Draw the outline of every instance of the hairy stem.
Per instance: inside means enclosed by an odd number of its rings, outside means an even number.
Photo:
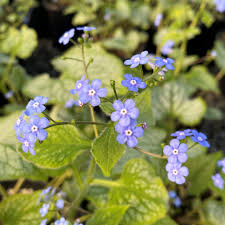
[[[158,154],[147,152],[144,150],[138,147],[135,147],[133,148],[139,152],[143,153],[151,157],[153,157],[163,159],[167,159],[168,157],[167,156],[163,156]]]
[[[44,110],[42,113],[42,114],[46,116],[46,118],[50,120],[55,123],[57,122],[49,116]]]

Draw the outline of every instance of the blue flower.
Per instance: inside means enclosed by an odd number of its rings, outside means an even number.
[[[64,200],[63,199],[59,199],[58,201],[57,199],[56,206],[58,209],[62,209],[64,206]]]
[[[144,89],[145,87],[146,89],[146,83],[141,80],[140,78],[136,77],[134,77],[130,74],[125,74],[124,77],[127,80],[122,80],[121,83],[124,87],[128,87],[129,90],[134,92],[138,92],[138,88]]]
[[[118,123],[115,128],[116,128],[116,131],[120,134],[117,137],[117,141],[121,144],[127,143],[128,146],[132,148],[136,146],[138,143],[137,137],[138,138],[143,136],[143,131],[142,127],[136,127],[136,123],[137,124],[135,120],[132,120],[129,126],[125,127],[122,126]]]
[[[100,97],[105,97],[107,94],[107,89],[105,88],[100,88],[100,87],[102,83],[99,79],[94,79],[96,80],[93,80],[91,85],[89,85],[85,86],[79,96],[79,100],[84,104],[90,101],[90,104],[93,106],[98,106],[100,103]]]
[[[44,130],[49,124],[49,122],[47,118],[43,118],[39,119],[40,118],[36,115],[32,115],[34,116],[31,116],[29,122],[31,123],[23,125],[23,130],[24,134],[28,135],[29,140],[36,140],[37,137],[40,141],[42,141],[46,139],[48,134],[46,130]]]
[[[60,37],[58,42],[61,44],[65,44],[64,45],[68,44],[70,39],[74,36],[75,32],[75,29],[73,28],[71,29],[70,30],[66,32]]]
[[[187,136],[191,136],[192,134],[192,130],[191,129],[187,129],[183,131],[176,131],[176,132],[171,134],[171,136],[176,137],[176,139],[181,140],[181,139],[185,139]]]
[[[5,95],[4,95],[6,99],[8,99],[12,97],[14,92],[12,91],[7,92]]]
[[[78,80],[75,85],[75,89],[71,89],[70,92],[72,94],[78,93],[77,94],[79,95],[82,91],[84,88],[85,87],[89,86],[88,85],[89,80],[85,80],[85,75],[83,75],[81,79],[82,80]]]
[[[46,219],[42,220],[42,221],[40,225],[46,225],[47,219]]]
[[[149,57],[145,57],[148,55],[148,51],[144,51],[140,54],[137,54],[131,57],[131,59],[127,60],[124,61],[125,66],[126,65],[130,65],[130,68],[134,68],[138,66],[139,64],[143,64],[142,65],[147,63],[149,61]]]
[[[168,156],[168,162],[171,163],[182,163],[186,162],[188,157],[186,153],[188,149],[188,146],[184,143],[179,144],[179,140],[175,139],[173,139],[170,141],[170,145],[166,145],[163,150],[164,154],[167,156]]]
[[[41,217],[44,217],[48,212],[50,205],[51,204],[43,204],[42,208],[40,210]]]
[[[194,142],[198,143],[203,146],[209,148],[210,146],[210,144],[205,140],[207,139],[206,135],[200,132],[195,131],[197,130],[192,130],[192,134],[191,138]]]
[[[137,118],[139,114],[139,110],[136,108],[135,107],[135,102],[131,99],[127,99],[124,104],[119,100],[115,100],[113,104],[113,107],[116,111],[111,114],[111,120],[114,121],[114,122],[119,120],[119,125],[126,127],[127,126],[131,123],[131,119],[135,119]]]
[[[225,0],[214,0],[214,2],[216,5],[216,10],[221,13],[225,11]]]
[[[26,123],[26,121],[24,119],[24,110],[17,120],[14,126],[14,129],[16,129],[16,133],[17,137],[19,137],[22,131],[23,127]]]
[[[217,164],[219,167],[222,167],[222,172],[225,173],[225,158],[223,159],[218,161]]]
[[[174,70],[174,68],[172,64],[173,62],[174,64],[174,60],[170,58],[163,59],[159,57],[155,57],[156,61],[155,59],[155,64],[157,67],[161,67],[165,66],[166,68],[166,69],[170,70]]]
[[[182,202],[180,198],[178,197],[176,197],[173,202],[174,206],[178,208],[182,205]]]
[[[174,45],[174,41],[170,40],[166,41],[166,42],[162,48],[161,51],[162,54],[167,55],[171,53],[172,52],[172,48]]]
[[[223,189],[224,187],[224,181],[220,174],[218,173],[216,173],[216,174],[212,176],[212,179],[214,183],[214,185],[220,189]]]
[[[166,169],[168,173],[168,178],[169,180],[178,184],[182,184],[185,183],[185,177],[188,176],[189,172],[187,167],[183,166],[182,168],[181,163],[169,163],[166,165]]]
[[[25,114],[28,116],[35,114],[33,113],[39,114],[45,110],[47,108],[43,105],[46,104],[48,101],[48,97],[38,96],[33,99],[35,100],[30,100],[26,107],[27,111],[26,109]]]
[[[68,225],[68,221],[66,221],[64,217],[61,217],[60,220],[55,221],[54,225]]]
[[[43,190],[42,191],[41,195],[45,195],[48,194],[52,187],[50,185],[49,187]]]
[[[87,32],[93,30],[97,29],[95,28],[97,27],[91,27],[85,26],[81,27],[83,26],[75,28],[78,30],[82,30]]]
[[[31,139],[27,136],[29,135],[24,134],[26,135],[23,135],[23,137],[17,137],[18,139],[22,144],[22,148],[25,153],[28,153],[28,150],[32,155],[36,155],[35,154],[34,148],[36,139]]]
[[[65,104],[65,108],[72,108],[75,104],[76,106],[76,101],[72,99],[68,100]]]
[[[157,15],[154,22],[155,27],[158,27],[160,24],[163,17],[164,16],[160,13],[158,14]]]
[[[169,191],[168,194],[171,199],[175,199],[173,198],[177,197],[177,195],[175,191]]]

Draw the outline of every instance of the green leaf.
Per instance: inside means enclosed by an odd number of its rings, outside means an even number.
[[[102,102],[100,105],[101,110],[108,116],[110,116],[112,112],[116,111],[115,110],[113,107],[111,102]]]
[[[33,98],[37,96],[45,96],[49,97],[49,102],[47,103],[64,103],[74,96],[69,93],[70,89],[74,88],[74,86],[75,82],[74,82],[70,79],[61,79],[63,78],[58,79],[54,78],[50,78],[48,74],[43,74],[31,79],[27,82],[25,84],[23,87],[22,91],[25,95],[30,97]]]
[[[171,81],[164,84],[163,86],[154,88],[152,90],[152,106],[153,114],[157,121],[167,117],[173,117],[178,119],[181,123],[185,125],[189,125],[193,126],[199,123],[204,116],[206,109],[206,104],[200,97],[192,100],[191,101],[188,97],[190,94],[188,87],[183,81]]]
[[[108,225],[118,225],[124,214],[128,208],[130,206],[115,205],[117,206],[113,206],[96,210],[93,216],[88,220],[87,225],[97,225],[101,224]]]
[[[134,99],[135,103],[136,101],[136,106],[139,110],[139,115],[137,121],[139,123],[141,123],[146,122],[149,127],[154,125],[155,123],[155,122],[152,111],[152,106],[151,93],[149,88],[147,88],[136,97]]]
[[[103,172],[105,176],[110,176],[111,171],[117,162],[121,157],[123,155],[125,146],[121,144],[120,145],[116,139],[117,135],[117,134],[113,125],[112,123],[110,126],[106,128],[100,136],[94,141],[92,149],[92,154],[94,157],[98,165],[99,165]]]
[[[205,191],[208,187],[208,183],[210,182],[211,178],[211,177],[215,171],[217,165],[217,161],[221,158],[221,154],[219,151],[218,153],[206,154],[202,154],[194,158],[189,158],[189,159],[186,163],[186,165],[189,169],[189,174],[188,178],[187,178],[190,183],[189,188],[188,190],[191,195],[196,195],[198,196]]]
[[[89,78],[91,80],[96,79],[100,79],[102,82],[102,87],[106,87],[108,92],[107,97],[108,97],[113,95],[113,91],[110,85],[110,80],[115,80],[117,84],[120,84],[123,76],[124,68],[122,62],[117,57],[113,55],[108,53],[104,50],[97,44],[93,44],[91,48],[85,48],[85,52],[87,63],[90,58],[93,58],[94,60],[88,68]],[[83,64],[80,62],[76,62],[73,60],[64,60],[60,57],[53,60],[52,62],[55,68],[61,72],[63,72],[69,78],[75,82],[80,79],[82,75],[82,71],[84,71]],[[69,49],[63,56],[68,57],[72,57],[82,59],[81,50],[78,45]],[[122,88],[121,85],[118,85],[118,94]]]
[[[225,204],[221,202],[218,202],[214,200],[208,200],[204,206],[204,213],[206,221],[211,225],[225,225]]]
[[[21,178],[25,178],[35,180],[45,180],[47,179],[47,175],[42,171],[38,168],[36,167],[32,164],[24,160],[16,151],[13,147],[1,144],[0,145],[0,180],[4,181],[9,180],[13,180]]]
[[[202,66],[196,66],[191,69],[191,70],[185,77],[186,81],[188,82],[197,89],[203,90],[206,91],[213,91],[217,93],[219,92],[218,83],[216,79],[209,73],[206,67]]]
[[[201,20],[204,25],[208,28],[212,25],[215,20],[211,12],[210,11],[205,9],[203,12]]]
[[[58,168],[62,167],[66,165],[72,161],[81,153],[85,150],[91,148],[91,142],[88,140],[83,138],[80,134],[78,130],[72,125],[62,125],[58,126],[51,127],[47,129],[48,135],[47,139],[40,143],[36,142],[35,146],[35,150],[36,154],[34,156],[29,153],[24,153],[20,147],[19,151],[24,158],[29,161],[40,167],[49,168]]]
[[[14,129],[14,126],[19,116],[21,115],[22,111],[17,111],[7,116],[1,117],[0,120],[0,128],[2,132],[1,133],[0,138],[0,142],[1,144],[16,145],[17,141],[18,142],[16,137],[16,133]]]
[[[34,192],[34,193],[27,195],[29,194],[17,194],[10,197],[0,203],[0,221],[5,225],[35,225],[40,224],[43,219],[40,215],[39,213],[40,207],[41,209],[41,204],[37,204],[40,193],[41,192]],[[54,214],[50,212],[47,217],[48,219],[51,218]]]
[[[225,71],[225,65],[224,61],[225,57],[225,47],[222,41],[217,40],[215,43],[215,47],[216,53],[215,61],[218,67],[224,71]]]
[[[169,217],[168,216],[164,218],[159,220],[155,223],[152,225],[177,225],[177,223]]]
[[[11,54],[23,59],[28,58],[36,47],[38,43],[37,42],[37,36],[36,31],[32,29],[27,27],[26,25],[22,25],[21,29],[19,31],[15,28],[11,27],[5,37],[5,39],[1,42],[0,46],[0,50],[4,53]]]
[[[164,217],[167,211],[168,194],[165,188],[161,179],[155,175],[154,169],[143,159],[131,159],[125,166],[122,173],[121,177],[118,182],[120,186],[112,188],[109,194],[109,205],[128,205],[130,206],[126,213],[121,221],[121,225],[135,225],[152,224],[158,220]]]

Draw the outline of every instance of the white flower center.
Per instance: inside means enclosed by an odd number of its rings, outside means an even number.
[[[16,123],[18,127],[19,126],[21,122],[20,118],[19,120],[18,118]]]
[[[82,86],[82,84],[80,83],[78,83],[77,87],[79,90]]]
[[[65,39],[68,35],[67,31],[65,34],[64,32],[64,34]]]
[[[180,132],[179,135],[182,136],[184,135],[184,132]]]
[[[24,145],[27,147],[29,147],[29,142],[28,141],[24,141]]]
[[[125,135],[127,136],[131,136],[133,132],[129,129],[125,131]]]
[[[39,102],[35,102],[33,105],[34,108],[37,108],[39,106]]]
[[[173,152],[174,155],[176,155],[180,152],[179,151],[178,149],[174,149]]]
[[[83,104],[79,99],[78,103],[79,101],[79,106],[82,107],[83,105]]]
[[[34,132],[37,132],[38,128],[37,126],[33,125],[31,129],[33,133]]]
[[[96,92],[94,91],[96,90],[92,89],[90,90],[89,91],[89,96],[94,96]]]
[[[131,80],[130,83],[132,85],[136,85],[137,81],[136,83],[136,80]]]
[[[178,170],[174,169],[173,172],[174,175],[177,175],[178,174]]]
[[[166,63],[167,63],[167,60],[165,59],[162,60]]]
[[[127,114],[127,111],[124,107],[120,112],[120,114],[124,115],[123,116]]]
[[[136,63],[140,61],[140,58],[138,57],[134,59],[135,64]]]
[[[202,141],[204,140],[200,137],[196,138],[200,141]]]

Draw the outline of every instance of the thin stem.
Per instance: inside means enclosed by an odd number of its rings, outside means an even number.
[[[81,191],[82,184],[82,180],[81,177],[79,173],[79,171],[77,167],[74,163],[73,161],[71,164],[71,168],[72,166],[74,176]]]
[[[68,40],[74,45],[76,45],[76,42],[72,39]]]
[[[115,181],[107,180],[98,179],[94,179],[93,181],[92,179],[91,185],[96,186],[102,186],[111,188],[112,187],[117,187],[121,186],[121,184]]]
[[[23,184],[25,180],[26,179],[22,178],[20,179],[19,179],[13,189],[13,194],[16,194],[19,190]]]
[[[216,76],[216,80],[218,81],[222,79],[224,77],[225,73],[223,70],[220,70]]]
[[[0,194],[4,197],[2,198],[7,198],[8,196],[7,192],[4,187],[0,184]]]
[[[69,57],[64,56],[64,57],[61,58],[64,60],[68,59],[80,62],[84,62],[82,60],[77,58]]]
[[[139,70],[141,79],[143,80],[143,71],[142,66],[143,65],[139,64]]]
[[[59,177],[55,182],[53,186],[56,188],[57,188],[63,183],[65,179],[71,177],[73,173],[72,172],[71,170],[67,170],[64,174],[61,174],[63,175]]]
[[[63,122],[56,122],[53,124],[51,124],[47,127],[44,129],[48,129],[48,128],[60,125],[80,125],[84,124],[97,125],[101,125],[105,126],[109,125],[107,123],[99,122],[86,121],[82,121],[70,122],[65,121]]]
[[[84,44],[82,43],[81,47],[83,63],[84,70],[86,79],[88,79],[88,75],[86,63],[84,51]]]
[[[91,117],[93,122],[92,122],[95,135],[96,139],[98,136],[98,131],[97,130],[95,117],[93,108],[90,104],[89,106],[91,114]]]
[[[199,143],[194,143],[193,146],[192,144],[190,148],[188,148],[189,150],[198,144]]]
[[[162,159],[166,159],[169,157],[165,156],[162,156],[158,154],[147,152],[138,147],[135,147],[133,148],[139,152],[143,153],[149,156]]]
[[[42,113],[43,114],[46,116],[47,120],[48,119],[55,123],[57,122],[49,116],[44,110]]]
[[[114,92],[115,97],[118,101],[118,97],[115,85],[115,81],[113,79],[112,81],[111,79],[110,84]]]

